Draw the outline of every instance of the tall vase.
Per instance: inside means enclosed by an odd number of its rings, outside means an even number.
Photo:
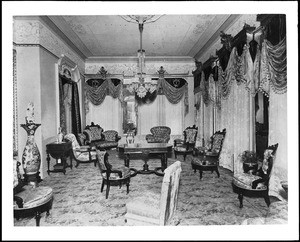
[[[24,181],[34,186],[37,186],[37,183],[41,181],[41,179],[39,175],[39,171],[41,163],[41,158],[39,150],[35,142],[34,136],[36,129],[42,124],[37,124],[32,122],[28,122],[25,124],[21,124],[21,127],[23,127],[27,133],[27,139],[25,147],[23,152],[22,159],[22,163],[24,171]]]

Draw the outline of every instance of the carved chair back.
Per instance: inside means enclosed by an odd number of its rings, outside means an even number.
[[[210,145],[211,143],[210,151],[220,154],[223,144],[223,142],[225,138],[226,133],[226,129],[221,130],[223,131],[216,131],[211,138],[211,140]]]
[[[194,125],[189,127],[188,127],[183,131],[184,137],[184,143],[195,144],[196,142],[197,135],[198,131],[198,128]]]

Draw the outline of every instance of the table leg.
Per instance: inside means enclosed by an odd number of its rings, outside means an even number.
[[[161,163],[162,171],[164,171],[167,167],[167,155],[165,152],[163,155],[162,153],[161,159]]]
[[[149,159],[149,152],[145,151],[142,152],[143,161],[144,159],[143,171],[149,171],[149,165],[147,163]]]
[[[129,167],[130,159],[130,154],[125,154],[124,161],[124,165],[127,167]]]
[[[200,176],[200,181],[202,178],[202,174],[203,174],[202,170],[199,170]]]

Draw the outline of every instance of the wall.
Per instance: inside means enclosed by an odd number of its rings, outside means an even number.
[[[55,75],[56,75],[55,65],[58,60],[55,56],[42,48],[40,48],[40,65],[41,95],[41,109],[42,123],[41,127],[42,135],[42,156],[43,158],[41,164],[41,171],[43,175],[46,174],[47,169],[46,152],[46,144],[50,143],[54,141],[56,137],[54,135],[58,132],[57,127],[58,127],[56,115],[57,110],[56,105],[56,85],[55,81],[56,81]],[[51,161],[51,167],[55,164]],[[53,159],[50,160],[53,161]]]
[[[20,46],[16,47],[17,55],[16,61],[17,77],[17,93],[18,127],[19,127],[18,131],[19,135],[18,142],[18,150],[20,161],[22,156],[23,150],[26,144],[27,137],[27,133],[24,129],[20,127],[20,124],[25,124],[26,109],[30,101],[34,103],[34,108],[35,122],[40,124],[42,123],[41,104],[40,85],[41,87],[40,78],[40,52],[39,47],[30,46],[26,47]],[[42,131],[40,126],[35,133],[35,140],[41,153],[42,141]]]
[[[42,124],[36,131],[35,136],[35,140],[41,154],[41,178],[47,176],[46,155],[46,144],[55,140],[58,125],[56,115],[58,113],[56,95],[56,83],[57,73],[55,70],[55,66],[62,54],[69,58],[78,65],[79,70],[84,73],[84,61],[58,36],[49,29],[46,23],[36,16],[29,16],[27,17],[15,17],[13,25],[14,30],[13,37],[14,47],[17,51],[16,58],[17,79],[18,125],[18,131],[19,135],[18,144],[20,161],[27,138],[27,134],[19,125],[25,123],[26,109],[29,102],[33,101],[35,109],[35,122]]]

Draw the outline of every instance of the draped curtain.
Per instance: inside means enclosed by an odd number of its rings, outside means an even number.
[[[162,88],[163,93],[166,97],[170,103],[175,104],[179,103],[182,98],[184,98],[185,114],[186,115],[189,111],[188,92],[188,84],[186,81],[185,84],[180,88],[178,88],[174,87],[170,84],[163,78],[159,78],[158,81],[158,88]]]
[[[59,75],[59,93],[60,115],[60,123],[62,130],[63,133],[73,132],[76,135],[81,132],[81,124],[80,111],[79,96],[77,83],[68,78],[64,77],[63,75]]]

